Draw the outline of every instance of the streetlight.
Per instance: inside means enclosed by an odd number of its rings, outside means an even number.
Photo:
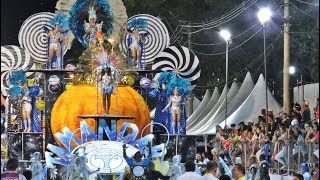
[[[271,10],[267,8],[262,8],[258,13],[258,17],[260,22],[263,27],[263,31],[264,45],[264,61],[265,79],[265,90],[266,106],[266,110],[268,116],[268,102],[267,85],[267,70],[266,53],[266,37],[265,24],[270,18],[272,14]],[[268,122],[266,118],[266,122],[267,128],[268,130]]]
[[[295,74],[296,69],[295,68],[294,66],[290,66],[289,68],[289,72],[291,75]]]
[[[228,49],[229,43],[231,36],[230,32],[226,30],[222,30],[221,32],[220,30],[220,36],[223,37],[226,42],[226,87],[227,89],[228,87]],[[226,103],[225,104],[225,125],[226,127],[227,119],[227,90],[226,88],[225,94]]]

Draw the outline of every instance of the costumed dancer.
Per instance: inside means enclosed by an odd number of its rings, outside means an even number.
[[[42,180],[45,178],[42,175],[43,168],[42,164],[40,160],[40,152],[36,152],[34,153],[33,154],[33,161],[31,165],[30,169],[32,173],[32,179],[35,180]]]
[[[100,24],[96,24],[97,17],[96,14],[96,10],[92,7],[90,7],[88,12],[89,16],[89,22],[84,21],[85,30],[85,34],[83,37],[85,43],[87,47],[93,49],[97,43],[98,42],[97,39],[96,35],[99,30],[102,31],[102,26],[103,22],[101,20]]]
[[[26,84],[22,83],[21,86],[24,90],[24,94],[21,100],[21,108],[22,118],[23,120],[24,132],[30,132],[31,130],[31,116],[32,106],[31,102],[32,100],[29,94],[29,90]]]
[[[143,50],[143,46],[145,41],[145,37],[149,34],[147,33],[140,33],[140,31],[144,31],[146,30],[148,25],[146,21],[140,18],[136,18],[129,21],[127,28],[127,33],[129,36],[130,37],[126,40],[128,41],[129,53],[128,51],[129,57],[133,58],[132,59],[132,64],[134,68],[142,69],[140,68],[142,68],[140,62],[141,64],[141,58]]]
[[[67,170],[65,179],[69,180],[80,179],[81,179],[80,162],[79,156],[76,154],[72,154],[71,156],[69,165],[67,166]]]
[[[180,163],[180,158],[176,155],[177,156],[173,156],[172,159],[173,163],[170,167],[168,173],[171,173],[172,175],[172,180],[178,180],[179,177],[182,173]]]
[[[114,87],[114,79],[115,79],[112,73],[112,68],[110,63],[108,59],[108,54],[110,53],[110,49],[112,49],[108,47],[108,44],[104,43],[104,37],[103,33],[97,33],[97,37],[99,42],[96,48],[95,47],[96,58],[97,62],[101,65],[98,67],[98,71],[96,71],[96,75],[98,75],[98,81],[100,85],[100,89],[102,93],[104,114],[109,114],[109,110],[111,105],[111,94],[113,93]],[[103,31],[98,31],[101,32]]]
[[[48,31],[48,36],[47,34],[48,40],[48,57],[47,68],[50,69],[63,69],[63,62],[64,48],[67,37],[66,34],[69,31],[65,29],[68,27],[68,17],[61,13],[58,13],[53,19],[48,22],[54,27],[53,30]],[[45,28],[46,32],[49,29]]]
[[[101,90],[103,98],[103,102],[104,114],[109,114],[110,107],[111,103],[111,94],[113,93],[114,87],[114,80],[112,76],[111,69],[111,68],[107,66],[108,67],[104,67],[101,72],[101,80],[100,78],[101,86]]]
[[[161,111],[163,112],[171,106],[172,124],[173,134],[176,134],[175,131],[175,124],[177,124],[177,134],[179,134],[180,132],[180,122],[181,112],[182,98],[179,94],[179,92],[177,88],[175,88],[173,92],[173,95],[169,97],[169,102],[165,108]]]

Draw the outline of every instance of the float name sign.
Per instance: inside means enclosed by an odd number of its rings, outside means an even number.
[[[152,141],[155,135],[149,134],[137,140],[136,139],[139,132],[138,128],[135,124],[124,122],[117,136],[115,130],[111,131],[112,128],[108,126],[105,120],[100,120],[97,135],[84,120],[80,122],[80,128],[73,132],[67,127],[62,128],[63,133],[57,133],[54,135],[61,143],[63,147],[56,146],[48,143],[47,147],[51,152],[45,152],[47,167],[50,168],[54,168],[54,164],[58,164],[66,166],[69,164],[71,155],[83,153],[89,161],[86,164],[89,170],[95,171],[99,168],[99,173],[118,173],[123,172],[127,164],[122,155],[123,151],[122,147],[123,143],[129,144],[127,150],[127,154],[130,158],[139,150],[141,151],[145,149],[147,144]],[[161,144],[152,147],[153,157],[162,157],[165,152],[165,144]],[[77,130],[81,130],[81,141],[74,134]],[[109,139],[109,141],[100,140],[105,133]],[[125,136],[126,129],[131,127],[132,131]],[[57,155],[57,157],[52,157],[53,153]],[[134,147],[136,145],[138,149]]]

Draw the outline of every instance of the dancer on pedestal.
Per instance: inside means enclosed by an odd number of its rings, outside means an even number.
[[[48,44],[48,55],[47,68],[50,69],[63,69],[63,58],[65,46],[67,37],[66,34],[69,31],[65,29],[68,27],[68,17],[61,13],[58,13],[49,23],[53,26],[53,30],[49,31],[47,30],[49,29],[45,27],[45,31],[47,31],[48,31],[47,35],[48,39],[47,38]]]
[[[114,81],[111,72],[111,68],[109,67],[105,67],[101,72],[101,80],[100,78],[101,85],[101,89],[103,100],[104,115],[109,114],[109,112],[111,104],[111,94],[113,93],[114,87]]]
[[[141,31],[146,31],[148,25],[146,21],[143,19],[139,18],[135,18],[135,19],[130,20],[128,24],[124,24],[128,26],[127,27],[126,29],[129,36],[127,40],[128,46],[128,56],[133,59],[131,59],[131,64],[132,68],[134,68],[141,69],[142,67],[141,58],[143,50],[143,46],[145,41],[145,37],[150,33],[147,32],[141,33]]]
[[[173,92],[173,95],[169,97],[169,102],[165,108],[161,111],[163,112],[171,106],[172,125],[173,133],[174,134],[176,134],[175,129],[175,124],[177,124],[177,134],[181,133],[180,132],[180,122],[181,112],[182,98],[179,94],[179,92],[177,88],[175,88]]]
[[[104,38],[103,34],[99,34],[97,38],[99,42],[96,48],[95,47],[96,58],[100,66],[96,72],[98,75],[98,83],[100,83],[100,89],[102,93],[104,114],[109,114],[109,111],[111,103],[111,94],[113,93],[114,87],[114,77],[113,77],[110,63],[108,59],[108,55],[111,48],[108,47],[108,44],[104,43]]]
[[[31,115],[32,107],[31,102],[32,100],[29,94],[29,90],[26,84],[22,83],[21,86],[24,90],[24,94],[21,100],[21,110],[22,118],[23,122],[24,132],[30,132],[31,130]]]

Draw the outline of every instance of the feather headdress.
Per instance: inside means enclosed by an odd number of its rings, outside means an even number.
[[[60,29],[63,29],[64,30],[68,28],[68,17],[60,12],[56,14],[53,19],[48,22],[53,26],[58,25],[62,28]]]
[[[135,18],[131,19],[128,23],[128,30],[129,28],[132,32],[135,29],[137,29],[141,31],[142,30],[146,30],[148,27],[148,23],[145,19],[139,18]]]

